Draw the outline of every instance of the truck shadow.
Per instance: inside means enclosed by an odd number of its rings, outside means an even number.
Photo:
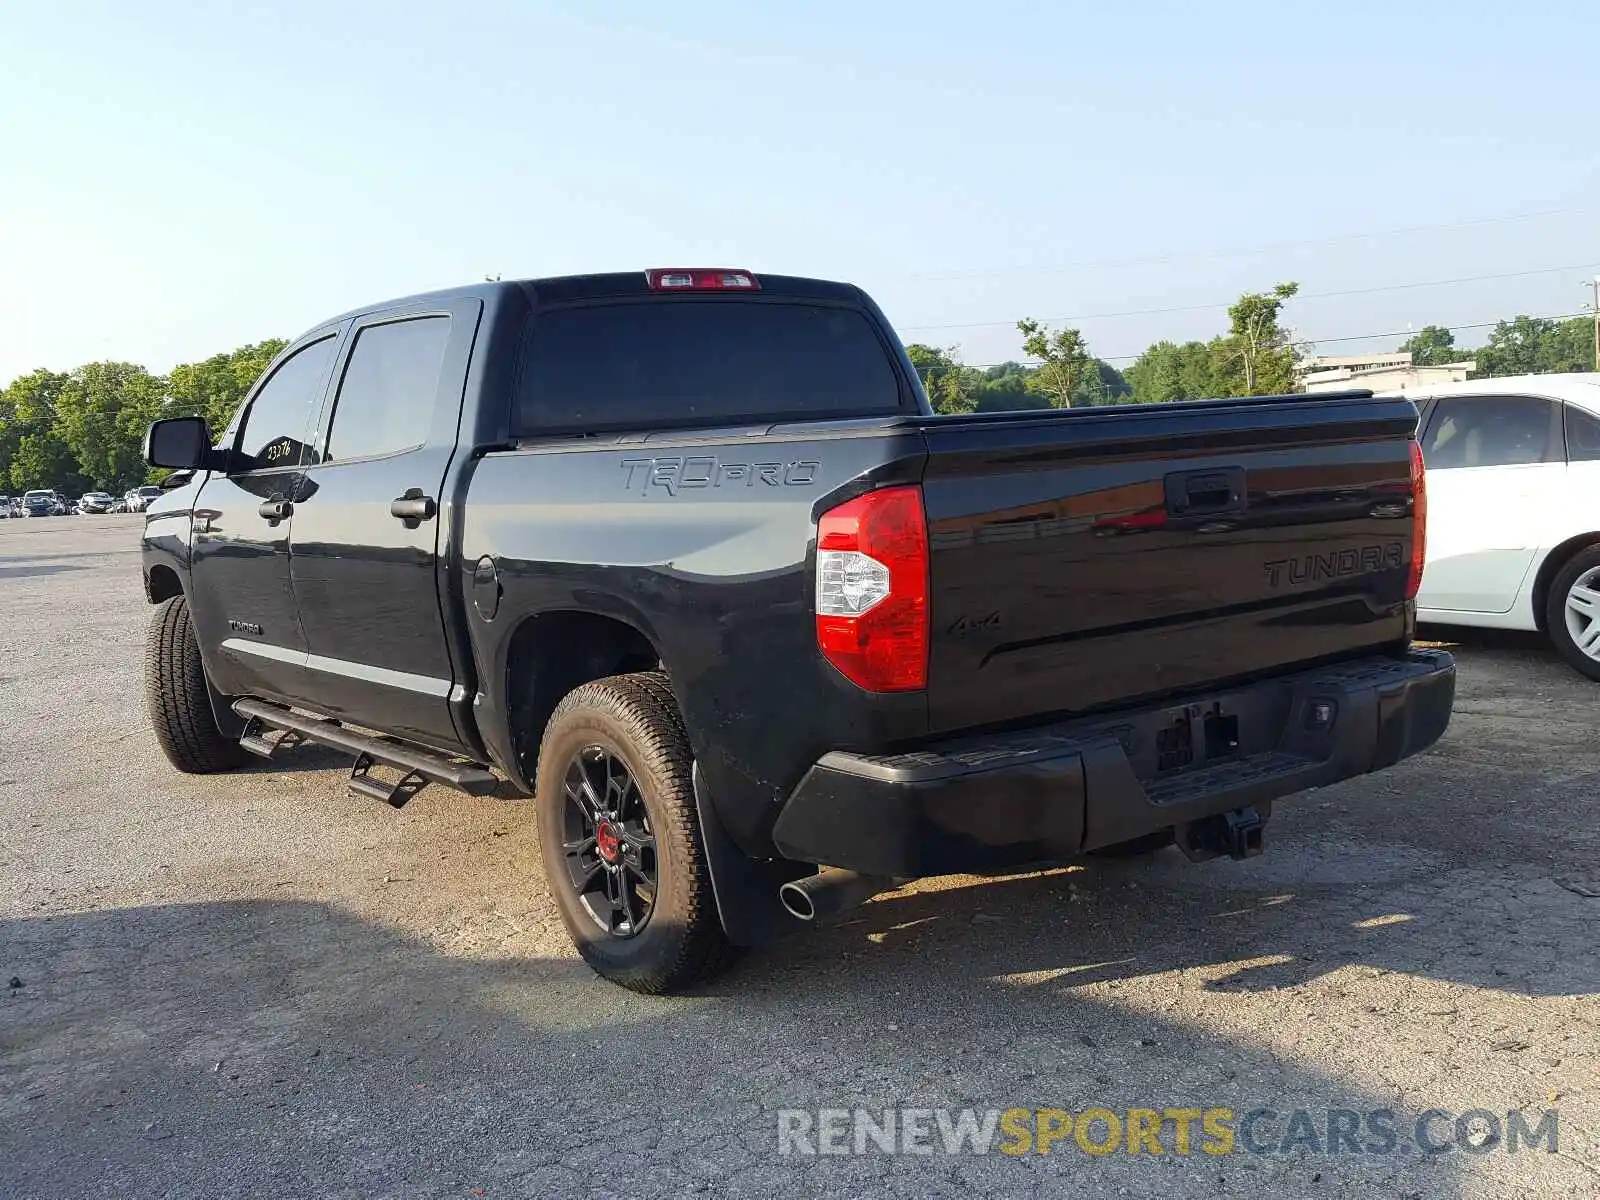
[[[939,977],[1011,978],[1017,986],[1062,988],[1180,974],[1210,993],[1273,993],[1312,984],[1351,968],[1364,980],[1388,973],[1519,996],[1584,997],[1600,994],[1600,949],[1589,934],[1597,901],[1554,881],[1496,880],[1472,873],[1431,872],[1376,888],[1331,888],[1326,881],[1249,887],[1249,864],[1218,863],[1193,866],[1169,848],[1148,864],[1095,862],[1082,867],[1000,879],[953,880],[939,891],[901,891],[880,897],[820,936],[829,949],[870,970],[877,959],[892,973],[904,956],[939,962]],[[1208,871],[1234,874],[1229,887],[1206,887]]]
[[[7,1195],[632,1195],[1040,1193],[1072,1181],[1126,1194],[1298,1194],[1366,1185],[1394,1195],[1458,1195],[1465,1158],[1263,1155],[1088,1158],[1072,1149],[1046,1157],[783,1159],[776,1152],[776,1110],[841,1106],[1167,1106],[1378,1109],[1393,1100],[1271,1053],[1270,1048],[1057,987],[1019,987],[985,975],[985,962],[1012,961],[967,943],[957,952],[918,953],[891,972],[883,960],[818,966],[843,929],[821,936],[789,966],[759,955],[708,995],[674,999],[639,998],[600,981],[575,959],[460,957],[319,903],[252,901],[147,907],[11,920],[0,925],[0,963],[23,982],[0,998],[0,1152]],[[868,926],[925,911],[921,902],[870,905]],[[1022,901],[1050,899],[1038,882],[991,885]]]
[[[1567,669],[1546,635],[1537,632],[1447,625],[1429,623],[1419,626],[1417,636],[1421,644],[1440,646],[1459,654],[1464,651],[1474,659],[1545,659],[1550,663]]]

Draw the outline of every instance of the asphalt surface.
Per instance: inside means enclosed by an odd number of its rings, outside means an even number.
[[[887,895],[840,922],[755,955],[695,997],[647,1000],[599,981],[571,952],[543,885],[529,808],[430,788],[399,813],[347,793],[339,756],[312,749],[231,777],[187,778],[166,766],[144,721],[140,661],[147,611],[139,585],[137,515],[0,521],[0,1197],[993,1195],[1543,1197],[1600,1195],[1600,721],[1600,692],[1533,639],[1462,634],[1457,715],[1439,748],[1386,773],[1303,795],[1279,806],[1262,859],[1191,865],[1178,854],[993,880],[945,879]],[[1047,1155],[780,1155],[778,1111],[857,1107],[1271,1109],[1285,1115],[1256,1144],[1285,1140],[1290,1111],[1394,1109],[1403,1129],[1426,1109],[1559,1112],[1558,1150],[1349,1153],[1192,1153],[1086,1155],[1068,1138]]]

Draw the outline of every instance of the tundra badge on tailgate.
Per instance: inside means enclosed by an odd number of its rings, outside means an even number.
[[[1391,543],[1352,548],[1326,554],[1312,554],[1271,561],[1264,564],[1269,587],[1276,588],[1286,582],[1293,586],[1310,581],[1318,581],[1374,572],[1385,569],[1399,569],[1405,564],[1404,545],[1398,541]]]

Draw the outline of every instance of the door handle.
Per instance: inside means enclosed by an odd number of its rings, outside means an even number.
[[[1222,515],[1245,511],[1247,494],[1245,471],[1241,468],[1226,468],[1219,470],[1182,472],[1166,475],[1164,483],[1167,514],[1174,517]]]
[[[408,528],[415,528],[423,521],[431,519],[436,515],[437,509],[436,502],[432,497],[424,495],[420,488],[411,488],[391,502],[390,509],[391,515],[403,521]]]
[[[258,506],[258,515],[274,523],[292,516],[293,504],[285,500],[266,501]]]

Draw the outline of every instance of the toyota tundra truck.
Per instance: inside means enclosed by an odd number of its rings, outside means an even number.
[[[641,992],[675,992],[713,974],[737,954],[917,877],[983,872],[1175,845],[1192,858],[1257,855],[1274,803],[1293,793],[1384,768],[1435,743],[1448,725],[1455,685],[1451,656],[1411,645],[1424,550],[1425,488],[1412,403],[1362,392],[938,417],[890,324],[856,286],[728,269],[671,269],[476,285],[373,305],[317,325],[280,353],[220,437],[194,416],[157,421],[146,439],[147,460],[175,472],[145,518],[142,573],[153,612],[146,654],[149,711],[158,743],[178,770],[218,773],[310,741],[350,753],[352,791],[399,807],[426,783],[531,800],[546,882],[580,954],[604,977]]]

